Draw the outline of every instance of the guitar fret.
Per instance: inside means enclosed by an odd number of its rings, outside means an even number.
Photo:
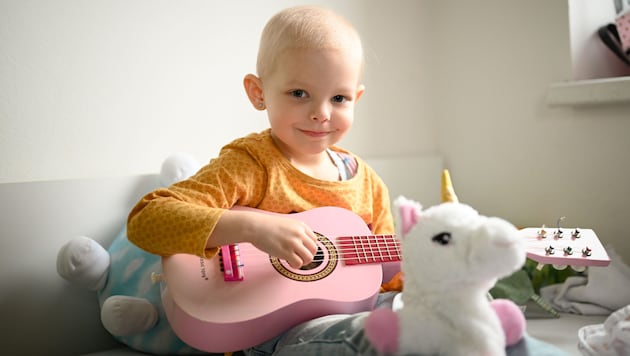
[[[402,256],[400,248],[400,242],[399,244],[397,240],[396,243],[394,245],[396,252],[396,256],[398,259],[402,259]],[[390,234],[390,238],[393,240],[391,241],[395,241],[395,236],[391,235]]]
[[[400,253],[398,252],[400,251],[399,249],[400,243],[399,245],[398,240],[396,240],[394,236],[390,235],[389,237],[394,243],[395,241],[394,247],[395,255],[392,256],[393,259],[400,259],[401,257]]]
[[[388,253],[390,257],[390,260],[400,260],[400,256],[398,254],[392,255],[391,250],[392,249],[388,248]],[[394,239],[392,235],[387,235],[394,244],[394,249],[397,250],[398,248],[398,241]]]
[[[364,245],[364,239],[361,238],[361,236],[357,236],[357,238],[359,238],[361,245],[361,250],[363,253],[364,258],[366,264],[368,261],[366,251]]]
[[[367,235],[363,236],[349,236],[339,237],[338,240],[341,247],[341,255],[346,265],[393,262],[401,260],[400,248],[400,244],[394,235]]]
[[[374,236],[374,242],[376,246],[376,250],[378,254],[379,259],[378,262],[385,262],[386,260],[384,256],[383,255],[383,250],[380,248],[379,243],[379,237],[382,241],[383,239],[383,237],[378,235],[376,236]],[[384,250],[387,251],[387,248]]]
[[[354,246],[354,250],[355,254],[354,257],[357,259],[353,261],[354,260],[349,259],[346,261],[351,261],[356,262],[352,264],[359,263],[361,263],[359,254],[358,253],[358,246],[357,246],[355,237],[354,236],[351,238]]]
[[[386,245],[384,242],[384,240],[383,236],[378,236],[377,239],[378,242],[379,238],[381,242],[379,242],[380,246],[385,246],[385,252],[384,254],[383,251],[383,250],[379,248],[381,259],[382,263],[384,261],[386,261],[390,259],[388,248],[387,250]],[[387,256],[385,256],[385,254],[386,252]]]
[[[388,247],[386,250],[387,251],[388,259],[391,260],[392,258],[391,252],[390,251]],[[383,242],[383,245],[387,246],[386,240],[384,236],[381,237],[381,238]]]
[[[368,236],[367,239],[368,245],[370,249],[370,252],[371,258],[373,262],[377,262],[375,257],[376,253],[375,254],[373,246],[370,242],[370,236]]]

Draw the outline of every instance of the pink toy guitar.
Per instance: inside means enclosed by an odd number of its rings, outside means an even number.
[[[301,269],[294,269],[283,261],[269,256],[247,243],[222,248],[219,258],[205,259],[193,255],[177,254],[163,259],[163,278],[166,282],[162,292],[162,300],[168,320],[175,333],[185,342],[198,349],[210,352],[225,352],[239,350],[261,343],[304,321],[325,315],[341,313],[352,313],[371,310],[374,306],[382,279],[382,263],[400,261],[399,241],[392,235],[372,235],[364,221],[351,211],[342,208],[326,207],[284,216],[306,222],[319,236],[319,250],[313,263]]]
[[[162,300],[168,320],[175,333],[186,343],[201,350],[211,352],[226,352],[244,349],[261,343],[302,322],[324,315],[367,311],[373,308],[383,276],[381,263],[401,261],[400,243],[394,235],[372,235],[363,220],[351,211],[335,207],[325,207],[284,216],[306,222],[319,236],[319,250],[313,263],[301,269],[294,269],[283,261],[269,256],[247,243],[222,247],[218,258],[204,259],[193,255],[181,254],[163,258],[163,271]],[[604,266],[611,262],[593,230],[581,230],[581,236],[572,239],[570,231],[563,241],[553,237],[539,238],[536,229],[527,228],[521,232],[527,240],[528,257],[541,263]],[[573,241],[573,255],[562,252]],[[553,253],[544,252],[549,245],[556,246]],[[582,254],[587,245],[590,249],[588,253]],[[269,215],[274,213],[252,209]]]

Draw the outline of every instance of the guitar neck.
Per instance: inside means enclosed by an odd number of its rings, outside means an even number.
[[[400,241],[393,235],[367,235],[363,236],[348,236],[338,237],[337,242],[338,248],[341,252],[342,258],[346,265],[353,265],[379,263],[396,262],[401,261],[402,257],[400,246]]]
[[[593,229],[565,229],[565,231],[550,231],[548,236],[541,236],[540,229],[528,228],[519,231],[526,242],[527,257],[542,264],[581,266],[606,266],[610,263],[610,259]],[[394,235],[366,235],[359,236],[338,237],[338,244],[341,252],[342,258],[346,265],[353,265],[402,261],[401,245],[399,239]]]
[[[519,231],[526,242],[527,257],[542,264],[581,266],[606,266],[610,263],[610,259],[593,229],[568,229],[557,231],[550,231],[548,236],[542,236],[539,229],[527,228]],[[393,262],[398,262],[402,260],[401,245],[399,239],[394,235],[366,235],[362,236],[344,236],[337,239],[342,258],[346,265],[352,265]]]

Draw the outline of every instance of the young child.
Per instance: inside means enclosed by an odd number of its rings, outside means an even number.
[[[317,249],[313,231],[304,223],[280,216],[230,209],[235,206],[247,206],[280,213],[300,212],[323,206],[336,206],[346,208],[358,214],[375,234],[392,234],[394,230],[387,187],[372,169],[356,155],[335,145],[344,137],[353,123],[355,106],[365,90],[361,82],[363,51],[358,33],[346,20],[326,9],[305,6],[286,9],[270,19],[262,34],[257,63],[257,75],[249,74],[244,79],[245,90],[255,110],[267,110],[270,129],[235,140],[223,147],[219,155],[192,177],[168,188],[156,190],[142,198],[129,214],[127,230],[129,240],[147,251],[165,256],[182,252],[210,258],[216,254],[219,246],[233,243],[248,242],[270,255],[285,260],[293,267],[298,268],[311,262]],[[364,334],[363,329],[366,313],[351,315],[329,315],[305,322],[262,344],[244,351],[248,355],[378,355]],[[526,337],[526,341],[508,350],[508,354],[558,355],[563,353],[542,342]],[[378,305],[383,306],[391,303],[392,292],[380,295]]]
[[[336,206],[346,208],[360,216],[375,234],[392,234],[394,230],[387,187],[372,169],[356,155],[334,145],[342,139],[352,126],[355,106],[365,90],[361,82],[363,51],[358,33],[347,21],[331,11],[316,7],[297,7],[284,10],[270,19],[262,34],[257,63],[257,75],[249,74],[244,77],[245,92],[256,110],[267,110],[270,129],[235,140],[222,148],[220,154],[191,178],[164,189],[157,190],[143,197],[130,213],[128,220],[128,239],[147,251],[164,256],[179,253],[211,257],[217,253],[217,246],[247,241],[270,255],[285,260],[293,267],[298,268],[312,261],[317,250],[315,233],[305,224],[293,219],[248,211],[229,210],[235,206],[247,206],[279,213],[299,212],[322,206]],[[306,355],[310,352],[342,355],[345,351],[354,354],[369,347],[369,342],[359,337],[359,345],[347,345],[345,340],[355,334],[362,334],[362,325],[350,316],[332,316],[317,319],[249,352],[256,355],[278,353]],[[310,334],[327,342],[298,342],[308,339]]]

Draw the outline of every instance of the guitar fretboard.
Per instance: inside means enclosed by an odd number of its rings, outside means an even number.
[[[371,235],[367,236],[350,236],[338,237],[338,246],[346,265],[368,264],[375,263],[396,262],[402,260],[400,245],[400,241],[393,235]]]

